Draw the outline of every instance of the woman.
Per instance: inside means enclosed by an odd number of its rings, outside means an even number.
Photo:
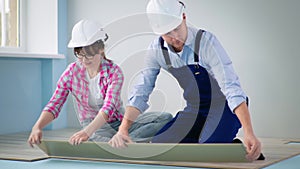
[[[69,140],[70,144],[76,145],[88,140],[104,142],[108,142],[116,132],[123,118],[124,110],[120,95],[124,77],[122,71],[119,66],[115,64],[110,60],[106,58],[104,50],[104,42],[109,38],[102,27],[98,23],[87,20],[80,20],[73,28],[72,33],[72,37],[68,45],[69,48],[74,48],[74,54],[78,60],[70,64],[58,80],[57,87],[52,97],[41,113],[40,117],[33,127],[28,140],[30,146],[40,143],[42,135],[42,129],[53,120],[58,117],[60,111],[67,98],[70,91],[75,101],[75,109],[83,129],[72,135]],[[137,118],[144,123],[134,123],[130,131],[133,141],[149,141],[156,132],[173,117],[167,113],[150,113]]]

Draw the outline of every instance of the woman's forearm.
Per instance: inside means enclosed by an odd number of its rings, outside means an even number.
[[[90,137],[96,130],[100,128],[105,124],[108,119],[108,115],[107,115],[103,112],[99,112],[92,122],[87,126],[86,126],[84,130],[87,134]]]
[[[47,111],[43,111],[40,116],[39,118],[33,127],[33,129],[38,129],[42,130],[45,126],[55,119],[53,114],[52,113]]]

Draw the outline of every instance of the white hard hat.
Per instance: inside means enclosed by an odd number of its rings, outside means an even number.
[[[80,20],[79,22],[75,24],[72,30],[72,36],[70,41],[69,42],[68,47],[70,48],[81,47],[90,45],[99,40],[103,40],[103,43],[106,37],[106,33],[105,33],[103,28],[101,24],[93,21],[87,20]]]
[[[177,27],[182,23],[184,8],[184,4],[181,2],[177,0],[151,0],[148,2],[147,9],[147,14],[149,21],[150,24],[154,33],[162,35],[167,33],[171,31]]]

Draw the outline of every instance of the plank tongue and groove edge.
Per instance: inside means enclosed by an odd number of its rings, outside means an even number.
[[[39,147],[42,150],[50,157],[70,158],[101,159],[128,160],[156,161],[199,162],[247,162],[245,157],[246,153],[245,148],[242,144],[177,144],[155,143],[136,143],[128,144],[128,148],[120,148],[122,149],[112,148],[108,143],[98,142],[85,142],[79,145],[74,146],[70,144],[66,141],[43,140]]]

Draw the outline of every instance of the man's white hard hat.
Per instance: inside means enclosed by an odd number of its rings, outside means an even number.
[[[184,7],[183,3],[177,0],[151,0],[148,2],[147,9],[147,15],[149,20],[150,26],[151,26],[154,33],[161,35],[165,34],[171,31],[177,27],[181,24],[183,19]]]
[[[72,30],[72,35],[71,39],[68,44],[68,47],[71,48],[79,47],[88,46],[99,40],[101,40],[104,42],[105,37],[106,39],[106,34],[101,24],[94,21],[88,20],[81,20],[75,24]]]

